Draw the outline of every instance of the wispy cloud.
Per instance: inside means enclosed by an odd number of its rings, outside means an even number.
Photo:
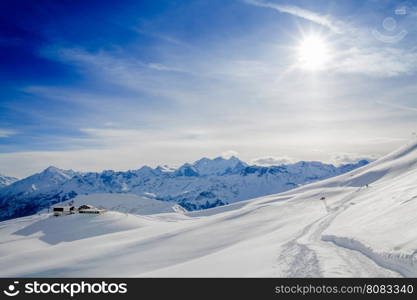
[[[370,76],[381,77],[393,77],[405,74],[414,74],[417,70],[417,53],[412,49],[403,49],[387,47],[383,48],[363,48],[354,46],[346,50],[340,50],[335,57],[333,63],[328,67],[335,71],[341,73],[365,74]]]
[[[232,157],[233,156],[237,157],[239,153],[237,151],[233,150],[229,150],[222,152],[221,157],[222,155],[222,157],[227,159]]]
[[[363,74],[368,76],[384,78],[413,74],[417,71],[417,52],[415,48],[402,48],[397,45],[381,44],[367,29],[358,27],[340,20],[336,20],[328,15],[324,15],[293,5],[285,5],[274,2],[261,0],[242,0],[246,3],[260,7],[273,9],[282,13],[287,13],[302,18],[329,28],[332,32],[342,34],[338,36],[337,42],[333,39],[331,58],[321,71],[329,71],[334,73],[347,74]],[[406,12],[411,14],[411,9]],[[375,39],[376,44],[371,43]]]
[[[278,157],[274,156],[266,156],[264,157],[263,157],[252,159],[252,163],[256,165],[265,166],[279,165],[290,164],[295,162],[295,159],[292,158],[287,156],[282,156]]]
[[[417,112],[417,108],[416,107],[412,107],[398,104],[389,103],[381,101],[376,101],[376,103],[386,106],[402,110],[414,112]]]
[[[150,27],[150,23],[143,20],[142,21],[140,25],[133,28],[136,31],[140,34],[154,38],[159,40],[179,46],[184,47],[191,47],[187,43],[169,35],[154,31],[153,30],[148,27]]]
[[[18,134],[18,131],[15,130],[5,129],[0,128],[0,138],[5,138]]]
[[[185,70],[178,68],[168,66],[161,63],[150,63],[146,65],[149,67],[147,68],[153,69],[159,71],[180,72],[186,72]]]
[[[373,154],[367,154],[367,155],[355,153],[335,153],[331,155],[330,163],[331,163],[337,166],[341,165],[346,164],[356,163],[362,160],[366,160],[371,161],[375,160],[379,158],[379,155]]]
[[[188,72],[184,69],[167,65],[161,62],[152,62],[148,63],[134,57],[125,55],[116,51],[113,52],[109,51],[100,51],[93,53],[87,51],[81,48],[65,48],[57,46],[53,46],[42,50],[41,54],[46,57],[80,65],[80,67],[90,67],[94,66],[100,68],[104,71],[113,72],[120,74],[136,71],[136,76],[139,75],[139,72],[147,69],[161,71]]]
[[[181,66],[172,65],[161,62],[146,62],[128,53],[121,53],[118,51],[100,51],[93,53],[81,48],[65,48],[57,46],[46,48],[41,54],[51,59],[53,59],[67,63],[71,63],[77,66],[81,72],[85,73],[89,78],[96,77],[103,81],[107,81],[112,84],[118,85],[131,90],[140,91],[160,96],[164,92],[171,81],[165,80],[165,76],[171,76],[173,72],[177,72],[192,75],[196,75],[191,71],[187,70]],[[173,96],[172,90],[179,86],[175,85],[171,87],[170,96]]]
[[[331,20],[329,16],[319,14],[293,5],[283,5],[271,2],[268,2],[260,0],[244,0],[246,3],[261,7],[269,8],[274,9],[282,13],[290,14],[307,20],[326,27],[336,33],[341,33],[342,29],[332,20]]]

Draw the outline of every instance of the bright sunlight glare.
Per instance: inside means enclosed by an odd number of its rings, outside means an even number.
[[[311,35],[304,38],[299,44],[297,53],[298,57],[298,62],[302,69],[314,71],[319,70],[324,68],[330,57],[329,48],[327,43],[322,37],[315,35]]]

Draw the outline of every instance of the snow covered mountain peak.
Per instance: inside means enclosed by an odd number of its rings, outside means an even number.
[[[238,166],[244,167],[248,166],[246,163],[240,160],[237,157],[233,156],[227,159],[221,157],[217,157],[213,159],[203,158],[195,162],[193,165],[200,175],[222,175],[233,170]]]
[[[50,172],[52,173],[61,171],[60,170],[60,169],[56,167],[51,165],[52,166],[47,167],[44,171],[46,172]]]
[[[72,170],[64,170],[51,166],[41,172],[30,176],[21,180],[19,180],[1,189],[0,196],[0,200],[14,201],[14,206],[19,206],[18,202],[19,198],[38,199],[43,197],[48,198],[52,194],[56,193],[60,186],[68,181],[79,173]],[[28,203],[29,206],[35,203]]]
[[[7,176],[0,173],[0,188],[7,186],[19,180],[18,179],[18,178]]]
[[[197,169],[192,165],[188,163],[186,163],[176,170],[175,175],[176,176],[185,176],[190,177],[195,176],[199,176],[199,173]]]
[[[163,173],[170,173],[175,172],[176,169],[171,167],[167,165],[161,165],[163,166],[158,166],[154,169],[158,172]]]
[[[57,177],[61,177],[69,179],[74,176],[77,172],[76,172],[72,170],[66,170],[60,169],[54,166],[50,166],[44,170],[40,173],[39,174],[40,176]]]

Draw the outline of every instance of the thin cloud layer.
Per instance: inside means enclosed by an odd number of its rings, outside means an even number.
[[[341,33],[343,32],[341,28],[335,24],[335,22],[331,20],[329,16],[321,15],[306,9],[297,6],[291,5],[283,5],[271,2],[264,1],[260,0],[243,0],[247,3],[260,7],[270,8],[278,11],[278,12],[290,14],[300,18],[302,18],[315,23],[326,27],[336,33]]]
[[[351,164],[356,163],[362,160],[373,161],[379,158],[379,156],[374,154],[368,154],[366,155],[354,153],[336,153],[331,155],[330,162],[331,163],[335,165],[338,166],[346,164]]]
[[[9,81],[0,101],[0,164],[2,173],[23,176],[52,164],[65,168],[87,170],[135,168],[145,164],[179,164],[196,160],[202,157],[215,157],[229,149],[238,152],[240,159],[266,165],[292,162],[289,155],[300,160],[329,161],[329,153],[361,153],[365,158],[369,152],[381,155],[403,144],[417,126],[414,110],[417,61],[414,30],[408,26],[412,14],[398,16],[398,29],[406,29],[408,33],[398,44],[387,44],[372,35],[372,28],[379,28],[386,17],[393,14],[391,5],[380,4],[379,9],[372,9],[376,2],[366,1],[365,10],[357,11],[357,3],[333,1],[301,5],[302,1],[249,0],[245,1],[206,1],[203,15],[200,1],[172,3],[170,7],[155,6],[158,17],[146,14],[146,10],[120,3],[125,9],[85,2],[89,9],[77,9],[62,3],[65,13],[45,21],[35,12],[25,15],[25,25],[32,24],[33,36],[17,37],[20,42],[7,47],[15,47],[9,51],[0,71]],[[297,67],[300,42],[310,35],[316,35],[326,42],[330,55],[319,69],[312,71]],[[86,17],[96,20],[97,13],[104,22],[86,27],[82,20]],[[308,21],[298,23],[280,13]],[[23,69],[9,63],[14,61],[22,61]],[[281,153],[283,157],[268,156],[269,153]],[[350,161],[347,157],[339,157],[339,161]],[[16,58],[16,53],[30,53]],[[135,1],[140,6],[147,1]],[[80,11],[88,12],[80,18]],[[22,25],[15,19],[16,27]]]
[[[283,165],[291,164],[297,161],[287,156],[276,157],[274,156],[265,156],[267,157],[262,157],[254,159],[252,161],[253,164],[263,166]]]
[[[4,129],[0,128],[0,138],[5,138],[9,137],[13,135],[16,135],[18,132],[16,130]]]

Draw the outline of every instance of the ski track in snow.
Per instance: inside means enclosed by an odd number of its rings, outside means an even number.
[[[278,258],[277,269],[281,269],[281,274],[275,274],[280,276],[293,278],[308,277],[322,277],[345,276],[348,269],[352,276],[359,277],[368,274],[372,274],[378,277],[399,277],[398,268],[392,267],[388,264],[378,263],[373,256],[363,252],[354,247],[344,246],[342,242],[337,242],[327,236],[321,236],[335,218],[349,207],[351,202],[362,189],[361,187],[345,196],[341,201],[341,204],[333,208],[327,205],[326,200],[322,200],[328,214],[321,218],[304,227],[294,240],[292,240],[284,245]],[[323,270],[317,254],[324,251],[324,258],[329,260],[329,254],[334,255],[339,262],[343,262],[344,266],[344,272],[339,274],[338,272],[327,274]]]

